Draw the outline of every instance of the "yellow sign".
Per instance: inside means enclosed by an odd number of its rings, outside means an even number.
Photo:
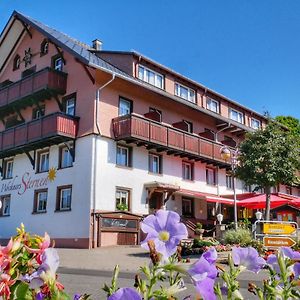
[[[285,235],[289,235],[293,234],[296,230],[296,228],[294,224],[282,224],[274,223],[276,224],[268,223],[264,223],[263,226],[263,233],[266,234],[272,234]]]
[[[272,248],[276,248],[284,246],[289,247],[291,247],[295,245],[296,243],[294,240],[289,237],[273,237],[269,236],[271,237],[264,237],[263,240],[264,247]]]

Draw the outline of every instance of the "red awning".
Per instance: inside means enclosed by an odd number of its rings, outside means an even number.
[[[220,203],[224,204],[233,205],[234,203],[233,199],[230,199],[218,196],[213,194],[202,192],[194,191],[185,189],[181,189],[176,193],[179,193],[183,195],[189,196],[202,199],[207,201],[208,202]]]
[[[277,193],[275,193],[270,195],[270,204],[271,208],[275,208],[282,205],[289,204],[298,207],[300,207],[300,198],[288,195]],[[243,200],[237,202],[238,206],[247,208],[252,209],[261,209],[265,208],[266,200],[266,194],[258,194],[260,195],[253,196]]]

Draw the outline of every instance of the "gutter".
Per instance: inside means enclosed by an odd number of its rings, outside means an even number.
[[[93,191],[92,193],[93,197],[92,208],[93,216],[93,220],[92,239],[92,248],[96,248],[97,233],[96,226],[96,218],[95,214],[96,210],[96,182],[97,166],[98,150],[97,135],[96,138],[94,142],[94,150],[92,162],[92,173]],[[95,115],[96,121],[96,127],[98,132],[98,136],[102,136],[99,121],[98,119],[99,115],[99,104],[101,96],[101,91],[115,80],[115,73],[113,73],[111,79],[101,86],[96,90],[96,111]]]

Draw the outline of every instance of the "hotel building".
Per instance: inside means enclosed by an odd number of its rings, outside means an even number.
[[[30,232],[41,234],[47,231],[56,242],[57,246],[84,248],[118,244],[136,244],[140,238],[139,222],[142,217],[164,206],[179,213],[188,224],[202,223],[208,228],[214,224],[217,212],[222,212],[225,220],[233,220],[232,201],[224,196],[232,193],[232,177],[230,173],[230,164],[221,157],[221,149],[224,145],[235,148],[244,138],[246,133],[266,125],[267,119],[254,111],[136,52],[104,51],[100,41],[96,40],[89,46],[18,12],[13,12],[0,37],[0,154],[1,164],[0,198],[2,205],[0,212],[0,241],[6,240],[15,233],[15,229],[22,221]],[[299,188],[280,186],[277,191],[299,196]],[[238,180],[237,193],[249,192],[249,188]]]

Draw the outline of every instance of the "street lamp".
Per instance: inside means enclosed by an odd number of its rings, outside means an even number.
[[[238,160],[239,150],[237,149],[233,149],[229,148],[226,146],[225,146],[221,148],[220,153],[222,158],[226,161],[230,161],[233,178],[232,185],[233,189],[234,203],[234,227],[236,231],[238,227],[237,209],[237,205],[236,188],[236,180],[235,178],[236,168],[238,164]]]
[[[262,218],[262,214],[263,216],[262,212],[258,211],[255,213],[255,215],[257,220],[260,221]]]
[[[223,216],[220,212],[217,216],[217,219],[220,225],[222,224],[223,218]]]

